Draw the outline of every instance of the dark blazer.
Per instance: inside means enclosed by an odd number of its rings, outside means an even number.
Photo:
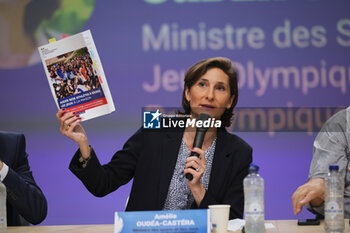
[[[70,169],[84,184],[89,191],[94,195],[100,197],[107,195],[134,178],[129,200],[126,209],[128,211],[151,210],[162,210],[164,205],[175,166],[183,134],[183,130],[150,130],[140,129],[126,142],[122,150],[116,152],[108,164],[101,166],[93,150],[90,159],[87,164],[86,168],[82,168],[78,160],[80,154],[79,149],[74,156],[70,164]],[[227,133],[225,129],[218,129],[217,140],[208,189],[202,201],[198,207],[194,201],[191,208],[196,209],[205,209],[212,204],[231,204],[230,219],[243,217],[244,198],[243,189],[243,180],[248,173],[248,169],[252,159],[252,149],[247,143],[237,136]]]
[[[3,182],[7,189],[7,226],[17,226],[26,224],[20,216],[30,223],[34,224],[38,224],[44,220],[47,214],[47,202],[45,197],[41,190],[36,183],[30,170],[28,159],[28,155],[25,151],[25,139],[24,135],[20,134],[0,131],[0,160],[4,162],[9,168],[8,173]]]

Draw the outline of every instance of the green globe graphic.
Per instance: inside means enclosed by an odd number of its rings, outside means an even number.
[[[16,2],[4,1],[0,1],[0,69],[14,69],[36,64],[40,62],[40,58],[37,47],[48,43],[48,39],[52,38],[61,39],[64,34],[72,35],[82,31],[85,24],[90,18],[94,9],[95,4],[95,0],[76,0],[72,1],[68,0],[24,0]]]

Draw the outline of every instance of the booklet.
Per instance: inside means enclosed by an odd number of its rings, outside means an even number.
[[[38,48],[51,91],[57,106],[60,109],[64,108],[69,112],[74,112],[80,115],[82,121],[90,119],[113,112],[115,109],[113,101],[98,53],[93,40],[90,30],[88,30],[69,37],[47,44]]]

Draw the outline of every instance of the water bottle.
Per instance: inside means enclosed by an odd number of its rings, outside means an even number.
[[[339,233],[343,232],[344,228],[344,180],[340,177],[339,170],[339,165],[329,165],[329,171],[328,175],[325,180],[325,221],[324,224],[326,233]]]
[[[6,192],[6,188],[4,184],[0,181],[0,233],[7,233],[7,225],[6,208],[6,197],[7,193]]]
[[[251,164],[249,169],[249,173],[247,177],[243,180],[244,187],[244,191],[245,207],[244,205],[245,213],[245,233],[265,233],[264,218],[264,181],[262,177],[258,174],[259,168],[257,165]]]

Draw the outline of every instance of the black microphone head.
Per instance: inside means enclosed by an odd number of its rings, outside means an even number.
[[[200,113],[197,119],[197,121],[201,121],[203,122],[209,119],[210,117],[210,115],[205,113],[201,113],[201,115]],[[208,130],[208,127],[205,127],[203,124],[202,127],[197,128],[197,130],[206,131]]]
[[[210,119],[210,115],[205,113],[200,113],[198,117],[198,120],[200,120],[204,121],[208,119],[209,117]]]

